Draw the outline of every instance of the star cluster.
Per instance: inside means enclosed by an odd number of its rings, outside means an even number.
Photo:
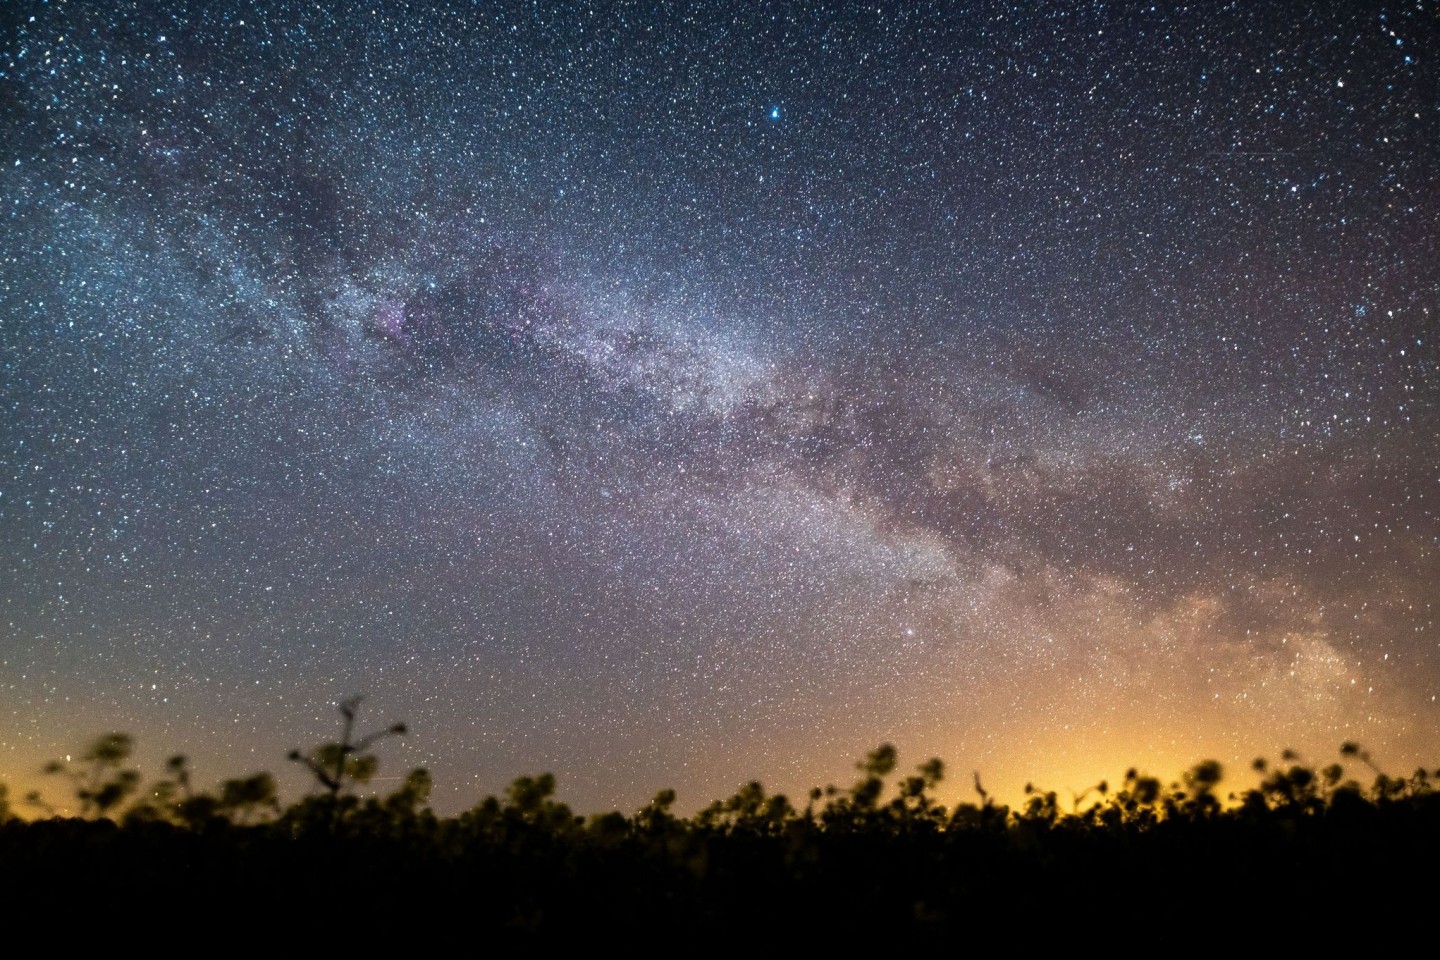
[[[881,740],[981,770],[1004,792],[1035,776],[1078,788],[1136,762],[1166,774],[1205,755],[1233,762],[1292,746],[1319,756],[1356,739],[1401,773],[1440,749],[1436,370],[1440,280],[1440,12],[1429,2],[1286,5],[629,3],[15,3],[0,48],[0,536],[0,777],[17,783],[94,731],[125,728],[156,753],[189,752],[215,775],[282,766],[285,749],[329,736],[335,699],[368,691],[367,711],[413,728],[385,763],[431,767],[441,810],[457,810],[521,772],[550,769],[579,809],[638,805],[665,784],[696,805],[755,775],[791,792],[847,776],[846,763]]]

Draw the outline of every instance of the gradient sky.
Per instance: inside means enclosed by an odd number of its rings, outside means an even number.
[[[286,766],[285,751],[332,735],[337,697],[367,692],[364,719],[413,727],[382,753],[383,774],[428,765],[442,812],[457,811],[523,773],[552,770],[577,809],[634,808],[668,785],[690,810],[754,777],[786,792],[854,778],[853,760],[888,739],[906,766],[937,753],[953,765],[945,799],[964,797],[972,768],[1010,799],[1026,780],[1079,789],[1136,763],[1166,777],[1204,756],[1236,764],[1292,746],[1317,762],[1356,739],[1394,774],[1440,760],[1438,351],[1440,305],[1440,15],[1434,2],[1142,4],[178,3],[7,1],[0,44],[0,781],[33,786],[39,766],[111,728],[136,734],[146,760],[188,752],[204,780]]]

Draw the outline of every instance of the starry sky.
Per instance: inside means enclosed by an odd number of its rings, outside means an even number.
[[[366,692],[362,722],[408,721],[412,734],[382,749],[382,774],[429,766],[441,812],[458,811],[522,773],[552,770],[577,810],[632,809],[668,785],[691,810],[753,778],[790,793],[854,778],[853,760],[888,739],[907,765],[936,753],[953,765],[946,800],[967,796],[970,769],[1007,799],[1027,780],[1077,790],[1136,763],[1165,777],[1206,756],[1238,764],[1291,747],[1318,761],[1356,739],[1394,774],[1440,760],[1440,452],[1435,340],[1440,325],[1440,7],[1426,0],[1310,4],[948,3],[73,2],[9,0],[0,37],[0,781],[37,786],[39,766],[111,728],[136,735],[144,762],[188,752],[203,781],[268,768],[303,786],[284,753],[334,734],[336,698]]]

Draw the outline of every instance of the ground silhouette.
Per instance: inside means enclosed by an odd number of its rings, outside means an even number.
[[[1276,765],[1257,759],[1247,788],[1222,793],[1227,774],[1216,761],[1199,762],[1172,784],[1131,769],[1116,787],[1103,782],[1068,798],[1032,784],[1019,808],[997,805],[974,776],[975,801],[946,806],[934,797],[947,772],[938,758],[897,777],[898,752],[886,743],[860,761],[854,784],[814,788],[800,807],[754,780],[688,818],[674,815],[675,791],[663,789],[639,812],[579,816],[558,799],[553,775],[527,775],[455,817],[439,817],[427,806],[432,781],[425,770],[412,770],[392,793],[361,797],[354,791],[379,769],[373,746],[406,730],[399,723],[362,738],[354,733],[359,700],[343,702],[341,739],[290,757],[314,774],[316,793],[282,806],[269,773],[249,774],[201,791],[178,755],[148,785],[129,762],[134,742],[119,732],[98,737],[75,761],[46,768],[72,795],[79,817],[58,818],[40,795],[15,806],[0,789],[0,900],[32,903],[40,893],[133,920],[164,918],[173,926],[237,921],[316,934],[305,918],[331,917],[348,938],[406,939],[415,929],[563,944],[580,935],[676,946],[782,937],[859,944],[877,936],[898,943],[938,942],[983,934],[1069,944],[1080,931],[1203,936],[1217,924],[1250,918],[1266,927],[1395,916],[1396,905],[1433,896],[1440,839],[1440,770],[1392,778],[1356,744],[1342,744],[1336,762],[1317,768],[1287,751]],[[1362,767],[1365,782],[1349,775],[1345,763]]]

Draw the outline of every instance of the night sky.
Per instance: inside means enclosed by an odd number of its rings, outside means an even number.
[[[1007,800],[1028,780],[1078,790],[1135,763],[1165,777],[1206,756],[1235,765],[1291,747],[1317,762],[1354,739],[1392,774],[1440,761],[1440,412],[1436,412],[1440,280],[1440,9],[1434,2],[1168,4],[429,3],[7,3],[0,27],[0,778],[19,791],[39,784],[38,767],[112,728],[136,735],[145,764],[185,751],[205,781],[267,768],[302,786],[285,753],[334,735],[336,698],[366,692],[362,721],[413,728],[381,751],[383,775],[429,766],[441,812],[457,811],[521,774],[551,770],[577,810],[634,809],[665,785],[691,810],[755,777],[787,793],[854,778],[853,760],[888,739],[908,765],[936,753],[952,764],[944,799],[967,797],[971,769]]]

